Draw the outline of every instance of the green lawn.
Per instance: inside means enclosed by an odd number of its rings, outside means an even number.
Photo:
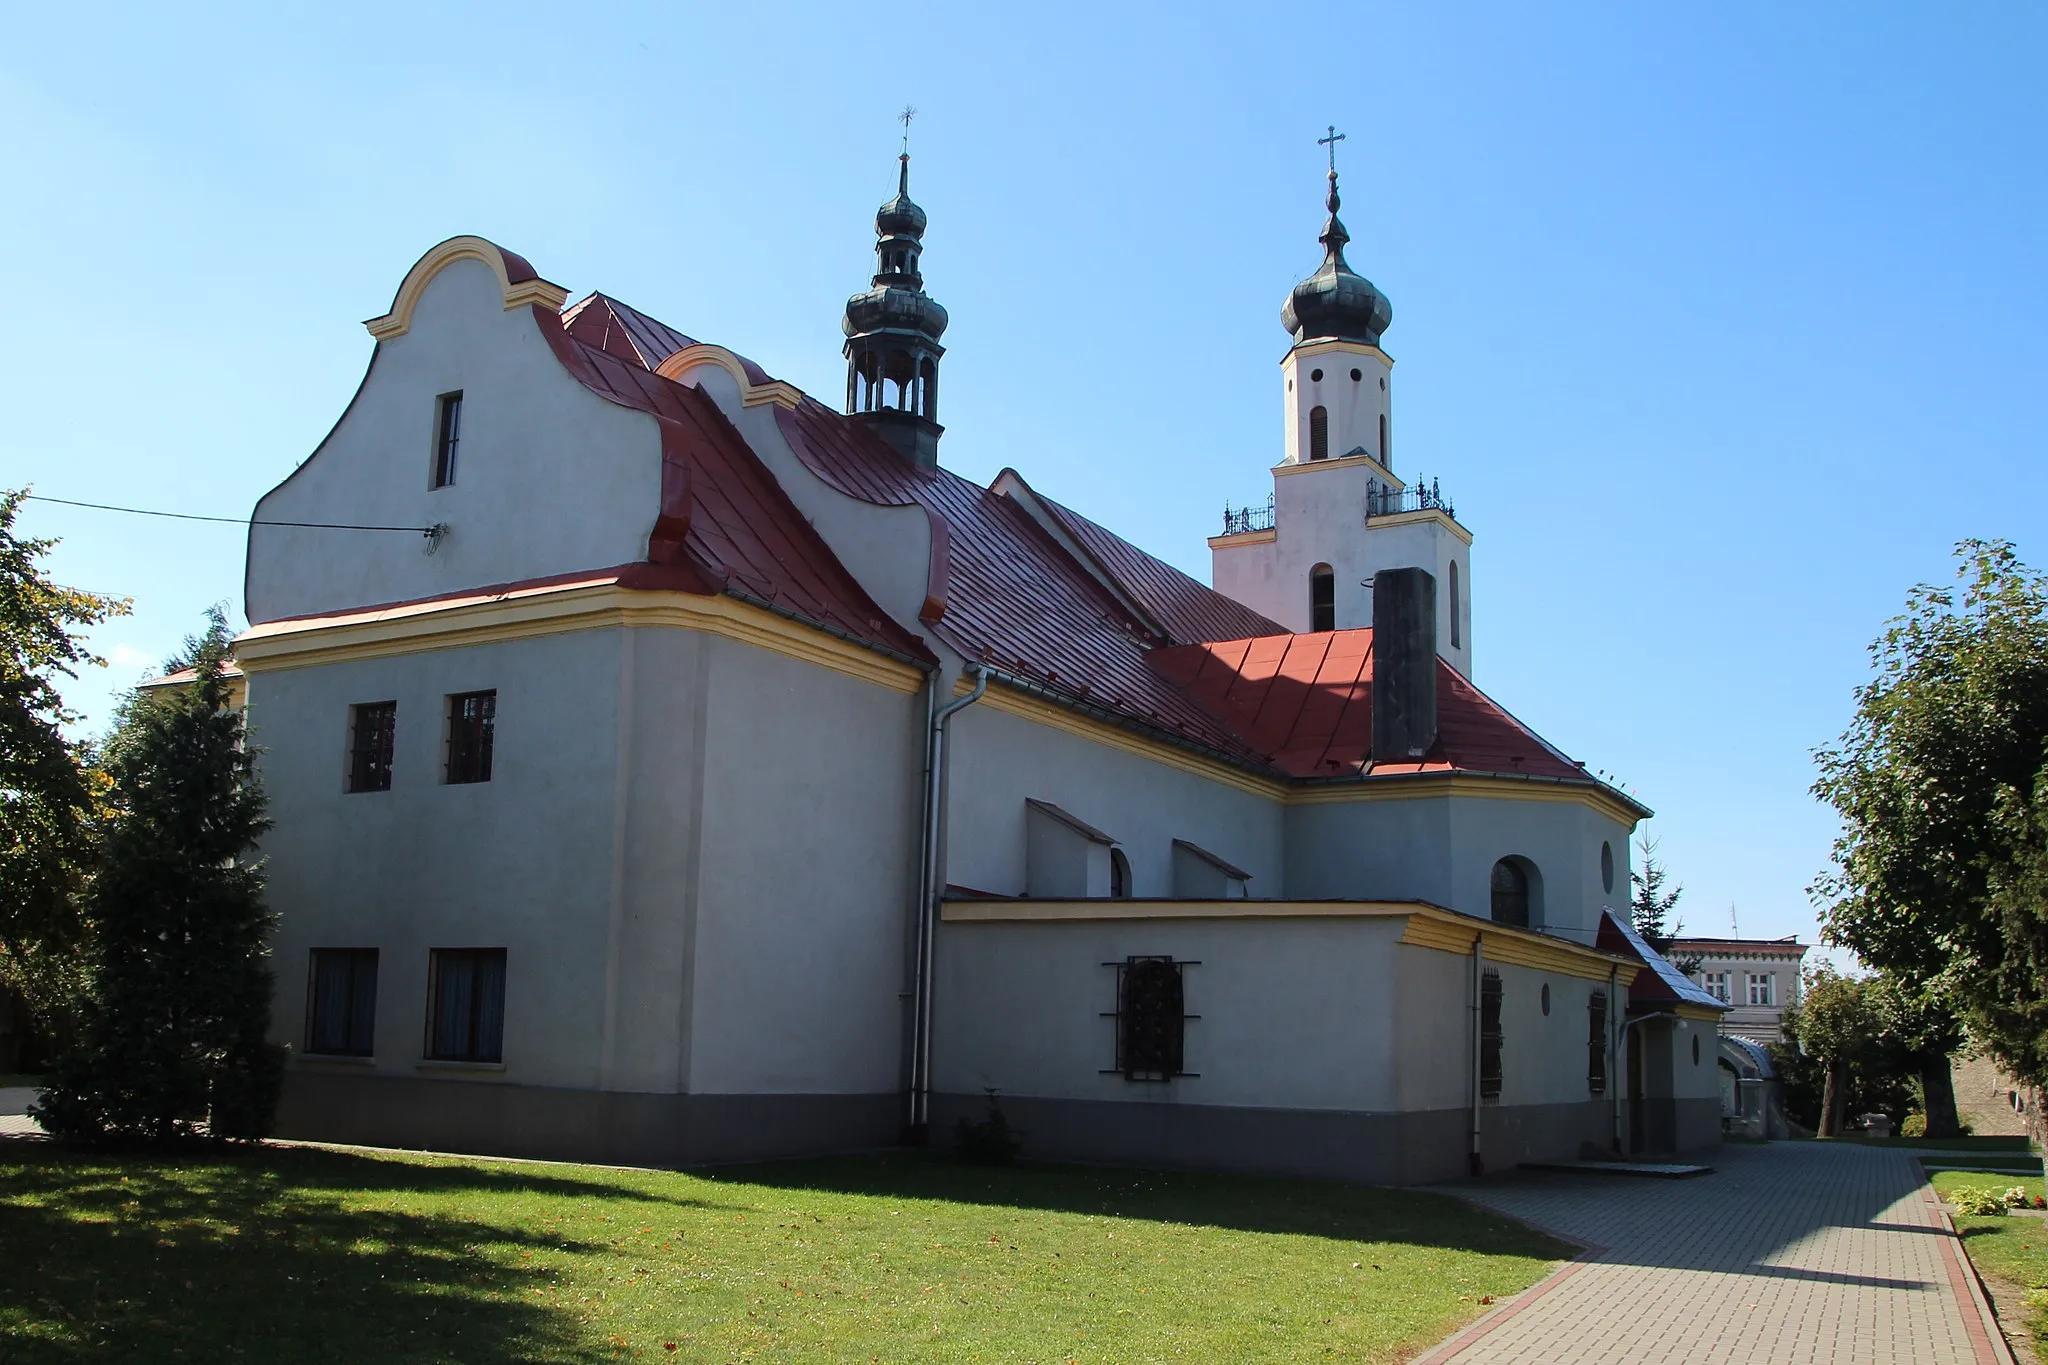
[[[106,1157],[29,1143],[0,1145],[0,1357],[20,1365],[107,1359],[422,1362],[668,1360],[672,1361],[1397,1361],[1544,1275],[1569,1247],[1443,1196],[1303,1182],[1062,1167],[979,1168],[920,1153],[793,1163],[696,1175],[277,1149],[232,1156]]]
[[[1981,1272],[2026,1291],[2027,1328],[2037,1342],[2048,1342],[2048,1220],[2010,1214],[2005,1216],[1955,1217],[1956,1227],[1971,1258]],[[1958,1188],[1973,1186],[2003,1189],[2020,1183],[2031,1197],[2044,1194],[2041,1177],[2024,1180],[1980,1173],[1938,1172],[1931,1177],[1935,1190],[1945,1197]],[[2001,1315],[2013,1310],[2005,1303],[1999,1304]]]
[[[1851,1135],[1823,1141],[1852,1142],[1876,1146],[1918,1148],[1947,1151],[2024,1154],[2031,1151],[2030,1140],[2024,1136],[1967,1136],[1951,1138],[1910,1138],[1895,1136],[1881,1138]]]

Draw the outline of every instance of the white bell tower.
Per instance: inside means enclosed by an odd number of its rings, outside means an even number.
[[[1350,237],[1340,221],[1334,144],[1343,137],[1332,128],[1321,142],[1331,149],[1322,268],[1292,290],[1281,317],[1295,342],[1283,359],[1284,456],[1275,468],[1271,508],[1227,513],[1224,534],[1211,538],[1214,587],[1297,632],[1362,627],[1372,624],[1371,583],[1379,569],[1421,567],[1437,579],[1438,652],[1465,677],[1471,677],[1470,598],[1470,536],[1435,483],[1411,486],[1394,473],[1390,359],[1379,343],[1391,320],[1391,304],[1373,284],[1350,269],[1343,254]]]

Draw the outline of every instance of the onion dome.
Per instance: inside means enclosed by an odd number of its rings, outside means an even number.
[[[1391,319],[1391,303],[1370,281],[1355,273],[1345,261],[1344,248],[1350,239],[1337,214],[1340,203],[1335,170],[1330,171],[1327,204],[1329,215],[1319,240],[1325,247],[1325,259],[1316,273],[1295,286],[1281,312],[1282,325],[1293,335],[1297,344],[1326,339],[1360,342],[1377,346]]]
[[[900,158],[898,193],[876,212],[877,270],[872,279],[872,288],[849,299],[841,327],[848,338],[876,332],[913,332],[937,341],[943,334],[950,320],[945,309],[924,293],[920,266],[921,238],[927,223],[926,213],[909,198],[907,190],[908,154]]]

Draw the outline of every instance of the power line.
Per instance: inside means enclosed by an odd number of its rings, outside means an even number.
[[[26,494],[25,499],[75,507],[182,520],[240,525],[409,533],[432,536],[445,533],[445,525],[427,527],[329,523],[207,516],[76,501],[42,495]]]

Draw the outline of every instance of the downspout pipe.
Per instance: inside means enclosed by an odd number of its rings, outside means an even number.
[[[946,733],[951,716],[980,700],[987,690],[990,674],[981,664],[970,664],[964,672],[977,680],[972,691],[943,705],[936,705],[944,671],[933,672],[928,695],[928,724],[925,749],[923,804],[914,965],[911,1070],[906,1138],[914,1146],[928,1141],[933,1025],[933,996],[935,929],[945,888],[940,868]]]
[[[1483,975],[1483,936],[1475,933],[1471,956],[1470,1003],[1471,1020],[1469,1172],[1474,1178],[1483,1174],[1482,1141],[1482,1066],[1483,1034],[1482,997]]]

